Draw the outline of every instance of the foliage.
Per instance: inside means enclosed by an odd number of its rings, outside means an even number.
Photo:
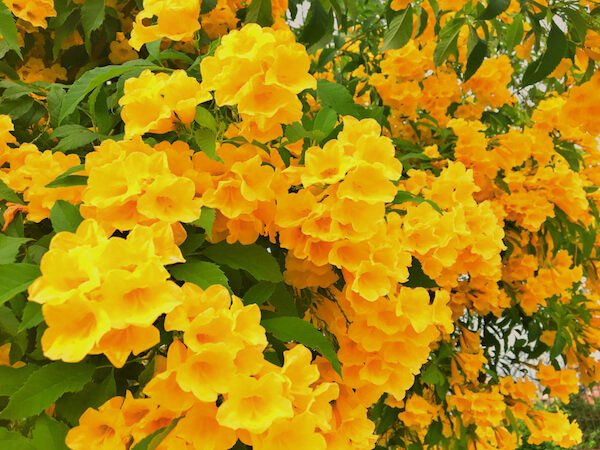
[[[0,7],[0,434],[0,449],[157,449],[414,449],[570,448],[583,441],[577,415],[566,402],[581,386],[600,382],[600,323],[598,263],[599,192],[600,7],[587,0],[202,0],[2,0]]]

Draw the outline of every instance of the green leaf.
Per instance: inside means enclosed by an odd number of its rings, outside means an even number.
[[[21,322],[19,325],[18,330],[19,333],[28,329],[35,327],[44,321],[41,305],[37,303],[29,301],[26,305],[23,311]]]
[[[1,234],[0,235],[0,264],[6,264],[14,262],[21,246],[25,243],[31,239],[25,238],[11,237]]]
[[[59,422],[45,414],[41,414],[38,418],[35,423],[32,433],[32,440],[34,445],[37,450],[68,450],[65,441],[68,430],[67,425],[61,422]]]
[[[0,181],[0,199],[6,200],[6,201],[20,204],[24,204],[24,201],[10,188],[1,180]]]
[[[177,424],[180,418],[176,418],[166,427],[157,430],[143,439],[132,448],[132,450],[155,450],[159,445],[167,436],[173,429]]]
[[[199,124],[199,125],[215,132],[217,131],[217,124],[216,120],[211,112],[202,106],[198,106],[196,110],[194,121]]]
[[[83,219],[79,212],[79,207],[72,204],[66,201],[61,200],[57,200],[50,213],[50,219],[53,227],[56,232],[66,231],[75,232]]]
[[[8,366],[0,366],[0,396],[9,396],[22,387],[25,382],[37,369],[36,365],[29,364],[22,367],[16,368]]]
[[[414,257],[412,259],[412,264],[409,268],[409,277],[407,281],[403,285],[407,287],[414,288],[418,287],[429,288],[439,288],[438,284],[426,274],[424,272],[421,264],[419,260]]]
[[[285,342],[294,341],[298,342],[316,351],[329,360],[335,370],[341,375],[341,366],[335,350],[331,342],[327,339],[323,333],[318,330],[310,323],[298,317],[275,317],[277,318],[265,319],[260,324],[271,334],[278,339]]]
[[[427,203],[431,205],[433,209],[435,209],[438,213],[442,214],[441,208],[434,202],[417,195],[415,195],[407,191],[399,191],[396,195],[393,201],[394,204],[399,204],[407,202],[411,202],[419,204],[422,203]]]
[[[403,13],[394,17],[384,35],[381,51],[401,48],[408,43],[412,35],[413,29],[413,8],[411,4],[404,11]]]
[[[488,0],[488,4],[487,6],[477,19],[482,20],[488,20],[492,19],[500,14],[506,10],[510,4],[510,0]]]
[[[361,115],[357,104],[356,105],[352,96],[346,87],[340,84],[322,79],[317,80],[317,95],[323,105],[327,106],[342,115],[351,115],[357,117]]]
[[[151,69],[157,67],[143,60],[129,61],[121,65],[112,65],[96,68],[88,71],[74,82],[66,94],[61,105],[58,124],[62,123],[67,116],[74,112],[80,102],[97,87],[112,79],[120,76],[129,72],[140,71],[147,69]]]
[[[254,303],[258,305],[261,305],[270,299],[273,295],[277,287],[277,284],[266,281],[260,281],[249,289],[243,297],[244,304],[249,304]]]
[[[519,13],[513,17],[513,20],[511,24],[507,29],[505,33],[505,38],[504,40],[508,51],[512,51],[516,45],[518,45],[522,40],[524,35],[523,16]]]
[[[317,131],[321,134],[321,138],[316,141],[321,141],[331,133],[334,129],[337,123],[338,115],[335,110],[328,107],[320,109],[314,120],[313,127],[313,131]]]
[[[220,160],[216,152],[216,133],[214,130],[207,128],[200,128],[195,132],[194,139],[200,150],[207,154],[211,159],[216,160]]]
[[[439,40],[434,51],[434,64],[438,66],[445,62],[452,52],[453,53],[457,51],[457,42],[460,31],[465,24],[467,20],[463,17],[452,19],[441,31],[439,35]]]
[[[0,34],[8,45],[10,49],[14,50],[19,56],[22,60],[22,55],[20,49],[18,45],[18,34],[15,21],[11,12],[8,8],[4,3],[5,2],[0,2]]]
[[[45,187],[53,188],[54,187],[61,187],[82,185],[86,185],[87,181],[87,176],[77,175],[72,174],[83,171],[85,169],[85,165],[81,164],[70,168],[55,178],[52,182],[48,183]]]
[[[425,444],[434,445],[440,443],[443,435],[443,424],[439,421],[435,421],[430,425],[424,440]]]
[[[472,77],[476,72],[479,68],[483,62],[487,54],[488,49],[487,42],[479,38],[469,54],[464,75],[464,81],[466,81]]]
[[[49,115],[50,119],[50,123],[52,127],[57,127],[60,113],[60,109],[64,98],[66,94],[65,90],[58,86],[52,85],[48,91],[47,98],[47,102]]]
[[[550,358],[553,359],[560,355],[563,351],[568,342],[564,334],[559,330],[556,335],[552,346],[550,350]]]
[[[15,431],[9,431],[4,428],[0,428],[0,447],[3,450],[37,450],[32,441],[28,439],[19,433]]]
[[[0,264],[0,305],[11,299],[16,295],[26,290],[33,281],[41,275],[39,265],[19,263],[14,263],[10,264]]]
[[[275,282],[275,283],[283,281],[283,279],[279,265],[277,261],[267,249],[257,244],[243,245],[238,243],[228,244],[224,241],[206,248],[203,252],[205,256],[215,262],[229,267],[233,269],[241,269],[248,272],[258,280]]]
[[[212,229],[216,216],[216,212],[214,209],[206,207],[202,207],[201,210],[200,218],[191,223],[192,225],[203,228],[208,236],[212,238]]]
[[[321,3],[321,1],[312,1],[308,12],[304,21],[304,25],[297,40],[308,47],[309,53],[323,47],[330,42],[333,35],[335,19],[334,18],[333,9],[326,10]]]
[[[215,8],[217,4],[217,0],[202,0],[200,13],[203,14],[209,13],[211,11]]]
[[[248,23],[257,23],[264,27],[272,26],[273,22],[271,0],[252,0],[247,12],[245,21]]]
[[[85,0],[81,9],[81,22],[83,27],[85,40],[85,47],[88,53],[91,54],[91,33],[100,27],[104,21],[105,15],[105,0]]]
[[[25,381],[24,385],[11,396],[5,409],[0,412],[0,418],[13,420],[27,418],[38,414],[50,406],[65,393],[79,391],[91,380],[95,367],[86,363],[70,364],[59,361],[44,366],[35,372]]]
[[[522,83],[523,87],[539,82],[549,75],[556,68],[563,58],[566,52],[568,43],[567,39],[565,35],[554,21],[553,22],[546,43],[546,49],[543,55],[537,60],[529,64],[524,73]]]
[[[54,149],[64,152],[80,149],[90,144],[101,137],[100,135],[82,126],[73,125],[72,132],[62,138]],[[56,131],[51,137],[57,137]]]
[[[210,262],[195,260],[189,260],[185,263],[176,265],[169,267],[170,272],[175,279],[182,281],[194,283],[204,289],[205,289],[214,284],[219,284],[228,287],[228,279],[220,268],[215,264]]]

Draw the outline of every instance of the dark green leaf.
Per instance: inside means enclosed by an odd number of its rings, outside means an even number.
[[[43,317],[41,305],[37,303],[29,301],[26,305],[24,309],[22,319],[20,325],[19,323],[18,332],[21,332],[34,327],[38,325],[44,321]]]
[[[85,46],[88,54],[91,54],[91,33],[100,27],[104,21],[105,15],[105,0],[85,0],[81,9],[81,22],[84,30]]]
[[[384,35],[383,43],[381,47],[381,51],[401,48],[408,43],[412,35],[413,29],[413,8],[410,4],[404,11],[403,13],[394,17]]]
[[[29,364],[22,367],[16,368],[8,366],[0,366],[0,396],[9,396],[21,388],[30,375],[38,368],[34,365]]]
[[[0,2],[0,34],[5,42],[8,44],[9,48],[13,50],[22,58],[22,54],[18,45],[18,34],[15,21],[11,12],[8,8],[4,3],[5,2]]]
[[[489,20],[494,18],[506,10],[510,4],[510,0],[488,0],[488,4],[487,6],[477,19],[482,20]]]
[[[309,51],[313,51],[323,47],[330,41],[333,35],[334,27],[334,16],[332,7],[327,10],[323,7],[320,1],[312,1],[302,29],[298,41],[309,47]]]
[[[267,249],[257,244],[243,245],[238,243],[228,244],[225,242],[220,242],[205,249],[203,253],[206,257],[219,264],[225,265],[234,269],[241,269],[246,271],[259,280],[275,282],[275,283],[283,281],[283,279],[279,265],[277,261]]]
[[[72,175],[85,169],[85,165],[81,164],[70,168],[58,176],[51,182],[45,186],[50,188],[57,187],[61,187],[81,185],[85,185],[87,182],[87,176],[77,175]]]
[[[0,418],[7,419],[21,419],[36,415],[48,407],[67,392],[76,392],[82,389],[85,384],[89,382],[95,369],[94,366],[85,363],[71,364],[60,362],[54,362],[40,368],[27,379],[22,387],[11,396],[6,407],[0,414]]]
[[[12,237],[0,234],[0,264],[6,264],[14,262],[21,246],[25,243],[31,239],[24,238]]]
[[[434,51],[434,62],[436,66],[438,66],[445,62],[450,55],[451,54],[457,51],[457,41],[461,29],[465,24],[467,20],[463,17],[459,17],[451,20],[441,31],[439,35],[439,40]]]
[[[419,204],[424,202],[430,204],[438,213],[442,214],[442,210],[435,202],[413,194],[407,191],[399,191],[396,195],[393,201],[394,204],[399,204],[407,202],[411,202]]]
[[[294,341],[298,342],[316,351],[329,360],[335,370],[341,375],[341,366],[335,350],[331,342],[327,339],[323,333],[318,330],[310,323],[298,317],[278,317],[264,320],[261,323],[264,328],[275,337],[285,342]]]
[[[58,123],[62,123],[64,119],[74,111],[82,100],[97,87],[100,86],[109,80],[120,76],[129,72],[140,71],[144,69],[151,69],[155,66],[143,60],[135,60],[119,65],[112,65],[96,68],[88,71],[74,82],[66,94],[61,105]]]
[[[260,281],[249,289],[243,297],[244,303],[247,304],[256,303],[254,304],[260,305],[264,303],[269,300],[275,291],[277,284],[265,281]]]
[[[565,35],[554,21],[553,22],[546,43],[546,49],[543,55],[537,60],[529,64],[525,71],[522,82],[522,86],[527,86],[539,82],[552,73],[561,61],[564,56],[567,49],[567,39]]]
[[[0,181],[0,200],[6,200],[6,201],[20,204],[24,204],[24,201],[10,188],[1,180]]]
[[[0,305],[11,299],[16,295],[26,290],[33,281],[41,275],[39,265],[19,263],[13,263],[11,264],[4,264],[0,265]]]
[[[472,77],[476,72],[479,68],[483,62],[487,54],[488,49],[487,42],[479,38],[469,54],[464,75],[464,81],[466,81]]]
[[[271,0],[252,0],[247,12],[246,19],[246,23],[257,23],[263,26],[267,27],[273,25],[272,9]]]
[[[210,262],[194,260],[189,260],[185,263],[176,265],[169,267],[170,272],[175,279],[193,283],[205,289],[214,284],[219,284],[228,287],[228,282],[227,278],[221,269],[215,264]]]
[[[54,229],[57,232],[66,231],[75,232],[83,219],[79,211],[79,207],[72,204],[66,201],[61,200],[57,200],[50,213],[50,219]]]
[[[201,14],[205,14],[210,12],[211,11],[215,8],[217,4],[217,0],[202,0],[201,7]]]

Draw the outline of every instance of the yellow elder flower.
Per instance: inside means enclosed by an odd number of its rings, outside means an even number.
[[[274,372],[269,372],[258,379],[251,377],[239,377],[233,382],[225,400],[219,408],[216,416],[219,424],[236,430],[246,430],[254,434],[262,433],[271,427],[276,420],[293,417],[292,402],[284,395],[287,382],[286,378]]]
[[[47,28],[47,17],[56,17],[56,11],[54,8],[54,0],[2,0],[15,16],[28,22],[37,27]]]
[[[566,369],[556,370],[550,365],[540,365],[538,369],[537,376],[542,384],[550,389],[550,395],[557,397],[566,404],[569,400],[569,395],[577,393],[579,390],[579,384],[576,371],[571,369]]]
[[[189,41],[193,39],[194,35],[200,28],[199,16],[200,12],[201,2],[197,0],[144,0],[143,5],[143,9],[136,17],[130,39],[130,44],[134,49],[139,51],[142,45],[159,39],[166,38],[176,41]],[[152,20],[156,16],[156,23],[148,25],[146,25],[146,21]]]
[[[295,450],[300,448],[314,450],[324,450],[328,449],[326,441],[321,432],[316,430],[316,419],[309,413],[303,413],[286,420],[279,420],[274,422],[264,435],[260,435],[252,440],[252,448],[255,450]]]

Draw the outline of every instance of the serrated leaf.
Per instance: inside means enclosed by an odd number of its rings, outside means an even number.
[[[0,396],[9,396],[21,388],[27,379],[37,370],[37,366],[30,364],[17,368],[9,366],[0,366]]]
[[[168,268],[173,277],[178,280],[193,283],[205,289],[214,284],[220,284],[224,286],[229,287],[227,278],[221,269],[215,264],[210,262],[194,260],[189,260],[185,263],[175,265]]]
[[[105,0],[85,0],[81,9],[81,21],[84,32],[85,42],[85,47],[88,53],[91,54],[91,33],[100,27],[104,21],[105,15]]]
[[[459,34],[466,21],[464,17],[455,18],[448,23],[441,31],[439,35],[439,40],[434,51],[434,65],[439,66],[446,61],[450,54],[457,50],[457,42]]]
[[[272,26],[273,22],[272,11],[272,7],[271,0],[252,0],[248,9],[246,16],[246,23],[257,23],[264,27]]]
[[[194,138],[196,143],[200,149],[209,156],[212,160],[220,160],[216,152],[216,132],[208,128],[199,128],[195,133]]]
[[[42,311],[41,305],[37,303],[33,302],[27,302],[23,312],[22,318],[18,328],[19,333],[28,329],[35,327],[44,321]]]
[[[264,303],[270,299],[274,293],[277,287],[277,284],[265,281],[260,281],[248,289],[248,290],[243,297],[244,304],[255,304],[260,305]]]
[[[37,450],[32,441],[28,439],[19,433],[15,431],[10,431],[4,428],[0,428],[0,448],[3,450]]]
[[[317,80],[317,94],[319,99],[323,105],[329,107],[335,111],[342,115],[351,115],[356,117],[360,116],[358,105],[356,105],[352,96],[345,86],[337,83],[322,79]]]
[[[41,275],[39,265],[19,263],[14,263],[10,264],[0,264],[0,305],[11,299],[16,295],[26,290],[33,281]]]
[[[7,405],[0,413],[0,418],[13,420],[27,418],[38,414],[48,407],[64,394],[68,392],[75,392],[81,390],[85,384],[91,380],[95,367],[86,363],[70,364],[62,362],[54,362],[40,368],[29,377],[21,388],[11,396]]]
[[[60,187],[81,185],[85,185],[87,182],[87,177],[80,175],[72,175],[85,169],[85,165],[81,164],[70,168],[55,178],[52,182],[48,183],[45,187]]]
[[[80,149],[90,144],[101,137],[99,134],[87,129],[83,127],[79,127],[79,129],[68,135],[62,138],[56,146],[55,149],[63,152],[67,152]]]
[[[332,343],[318,330],[310,323],[298,317],[275,317],[277,318],[266,319],[261,321],[261,325],[270,333],[278,339],[285,342],[296,341],[316,351],[329,360],[336,372],[341,375],[341,366],[337,355]]]
[[[4,3],[5,2],[0,2],[0,35],[2,35],[3,40],[8,44],[9,48],[15,51],[19,56],[22,59],[21,51],[18,45],[18,34],[15,20],[11,12],[8,8]]]
[[[53,227],[56,232],[66,231],[75,232],[83,219],[79,211],[79,207],[72,204],[66,201],[61,200],[57,200],[50,213],[50,219]]]
[[[483,62],[487,54],[488,49],[487,42],[479,38],[469,54],[464,75],[464,81],[466,81],[472,77],[476,72],[479,68]]]
[[[6,201],[20,204],[24,204],[24,201],[10,188],[1,180],[0,181],[0,200],[6,200]]]
[[[208,236],[212,238],[212,229],[216,216],[216,212],[214,209],[206,207],[202,207],[200,215],[200,218],[191,223],[192,225],[197,226],[203,228]]]
[[[258,280],[275,282],[276,283],[283,281],[283,279],[279,265],[277,261],[272,254],[268,252],[266,248],[256,244],[244,245],[238,243],[228,244],[224,241],[206,248],[203,253],[206,257],[219,264],[228,266],[233,269],[242,269],[249,273]]]
[[[487,6],[477,19],[482,20],[489,20],[494,18],[506,10],[510,4],[510,0],[488,0],[488,4]]]
[[[0,264],[6,264],[14,262],[21,246],[27,242],[31,240],[27,238],[12,237],[0,234]]]
[[[202,106],[197,106],[194,121],[199,124],[199,125],[215,132],[217,131],[217,124],[216,120],[211,112]]]
[[[543,55],[537,60],[529,64],[524,73],[522,82],[522,86],[527,86],[539,82],[552,73],[561,61],[564,56],[567,49],[568,42],[566,37],[557,24],[553,21],[546,43],[546,49]]]
[[[410,4],[403,13],[394,17],[384,35],[381,51],[401,48],[408,43],[412,35],[413,29],[413,8]]]
[[[67,425],[52,418],[46,414],[42,414],[38,418],[35,423],[32,433],[32,442],[37,450],[68,450],[65,440],[68,430]]]
[[[110,80],[130,72],[154,68],[155,66],[143,60],[129,61],[121,65],[112,65],[96,68],[88,71],[74,82],[66,94],[61,105],[58,123],[59,124],[76,109],[78,104],[90,93],[97,87]]]

